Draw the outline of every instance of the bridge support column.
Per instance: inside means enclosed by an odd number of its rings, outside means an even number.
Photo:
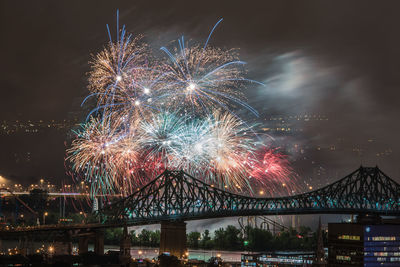
[[[33,255],[35,253],[34,246],[34,239],[33,234],[30,234],[26,235],[25,243],[26,245],[25,244],[26,250],[26,255]]]
[[[28,248],[27,249],[28,241],[28,237],[25,235],[21,237],[19,237],[18,248],[21,250],[19,251],[21,255],[26,256],[27,256],[28,250],[27,252]]]
[[[129,234],[128,233],[127,226],[124,226],[123,233],[123,235],[121,239],[120,248],[120,255],[122,256],[129,257],[130,259],[131,254],[130,256],[131,242],[131,238]]]
[[[72,235],[71,231],[65,231],[63,234],[56,237],[53,244],[53,254],[56,255],[72,255]]]
[[[186,241],[186,223],[182,221],[174,222],[163,221],[161,224],[160,250],[160,254],[164,252],[169,252],[170,254],[180,258],[184,257],[187,250]]]
[[[120,248],[120,263],[125,266],[128,266],[131,258],[131,237],[128,233],[128,231],[127,226],[124,226],[123,232],[123,236],[121,237]]]
[[[94,251],[97,255],[104,255],[104,230],[97,230],[95,233]]]
[[[89,252],[88,251],[89,236],[87,235],[80,235],[78,239],[78,243],[79,255]]]

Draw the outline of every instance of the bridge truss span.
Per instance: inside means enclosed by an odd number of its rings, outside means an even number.
[[[156,223],[168,220],[190,220],[237,216],[264,215],[309,214],[317,213],[324,214],[332,213],[339,214],[370,214],[394,216],[400,216],[400,185],[386,175],[377,167],[361,167],[354,172],[334,183],[317,190],[293,196],[272,198],[249,197],[228,192],[207,184],[183,171],[171,171],[167,170],[151,182],[133,194],[102,209],[100,213],[105,222],[124,222],[131,225],[137,224]]]

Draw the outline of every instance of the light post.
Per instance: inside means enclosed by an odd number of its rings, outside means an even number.
[[[45,219],[47,215],[48,217],[48,212],[44,212],[43,215],[43,225],[45,225]]]
[[[84,223],[86,216],[86,214],[82,211],[80,211],[79,214],[81,215],[82,219],[82,223]]]

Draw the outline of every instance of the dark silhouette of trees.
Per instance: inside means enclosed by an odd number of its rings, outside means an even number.
[[[225,234],[225,244],[230,247],[234,250],[239,250],[243,248],[243,239],[241,238],[241,234],[239,229],[234,226],[230,225],[226,227]]]
[[[314,250],[316,245],[316,234],[308,227],[300,227],[298,232],[293,229],[282,231],[274,236],[269,230],[250,227],[246,227],[243,231],[232,225],[230,225],[225,228],[219,228],[211,235],[210,231],[206,230],[202,233],[196,231],[190,232],[187,236],[187,244],[189,248],[196,249],[238,250],[257,251],[295,250]],[[132,246],[159,247],[160,243],[160,230],[152,231],[144,229],[139,234],[132,230],[130,233]],[[105,243],[112,244],[118,245],[122,236],[122,228],[116,228],[105,230]],[[326,242],[326,235],[323,240]]]
[[[138,238],[139,244],[137,245],[142,246],[149,246],[150,243],[151,231],[145,229],[141,229],[143,230],[139,233]]]
[[[214,243],[210,236],[210,234],[209,230],[206,229],[203,233],[202,236],[202,238],[200,242],[200,248],[205,249],[210,249],[214,247]]]
[[[105,243],[113,245],[118,245],[120,244],[123,232],[123,229],[121,228],[107,228],[109,229],[105,229],[104,236]]]
[[[196,232],[190,232],[187,236],[187,243],[188,247],[196,249],[199,248],[199,242],[201,235],[199,232],[195,231]]]
[[[159,247],[160,243],[160,238],[161,234],[160,230],[155,230],[157,231],[151,231],[150,235],[149,246],[152,247]]]

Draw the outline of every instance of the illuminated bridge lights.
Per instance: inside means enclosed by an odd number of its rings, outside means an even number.
[[[398,202],[394,202],[393,199],[400,199],[400,186],[384,174],[377,168],[365,168],[361,168],[337,182],[318,190],[294,196],[281,198],[272,198],[248,197],[235,194],[213,187],[181,171],[166,171],[146,186],[118,203],[112,204],[101,211],[110,222],[115,219],[117,215],[121,214],[134,225],[136,219],[150,218],[155,221],[165,220],[169,216],[178,216],[185,220],[204,218],[212,218],[253,214],[274,215],[278,214],[335,213],[356,213],[367,210],[371,213],[386,215],[400,215],[400,207]],[[183,191],[183,196],[177,193]],[[380,202],[376,201],[378,195]]]

